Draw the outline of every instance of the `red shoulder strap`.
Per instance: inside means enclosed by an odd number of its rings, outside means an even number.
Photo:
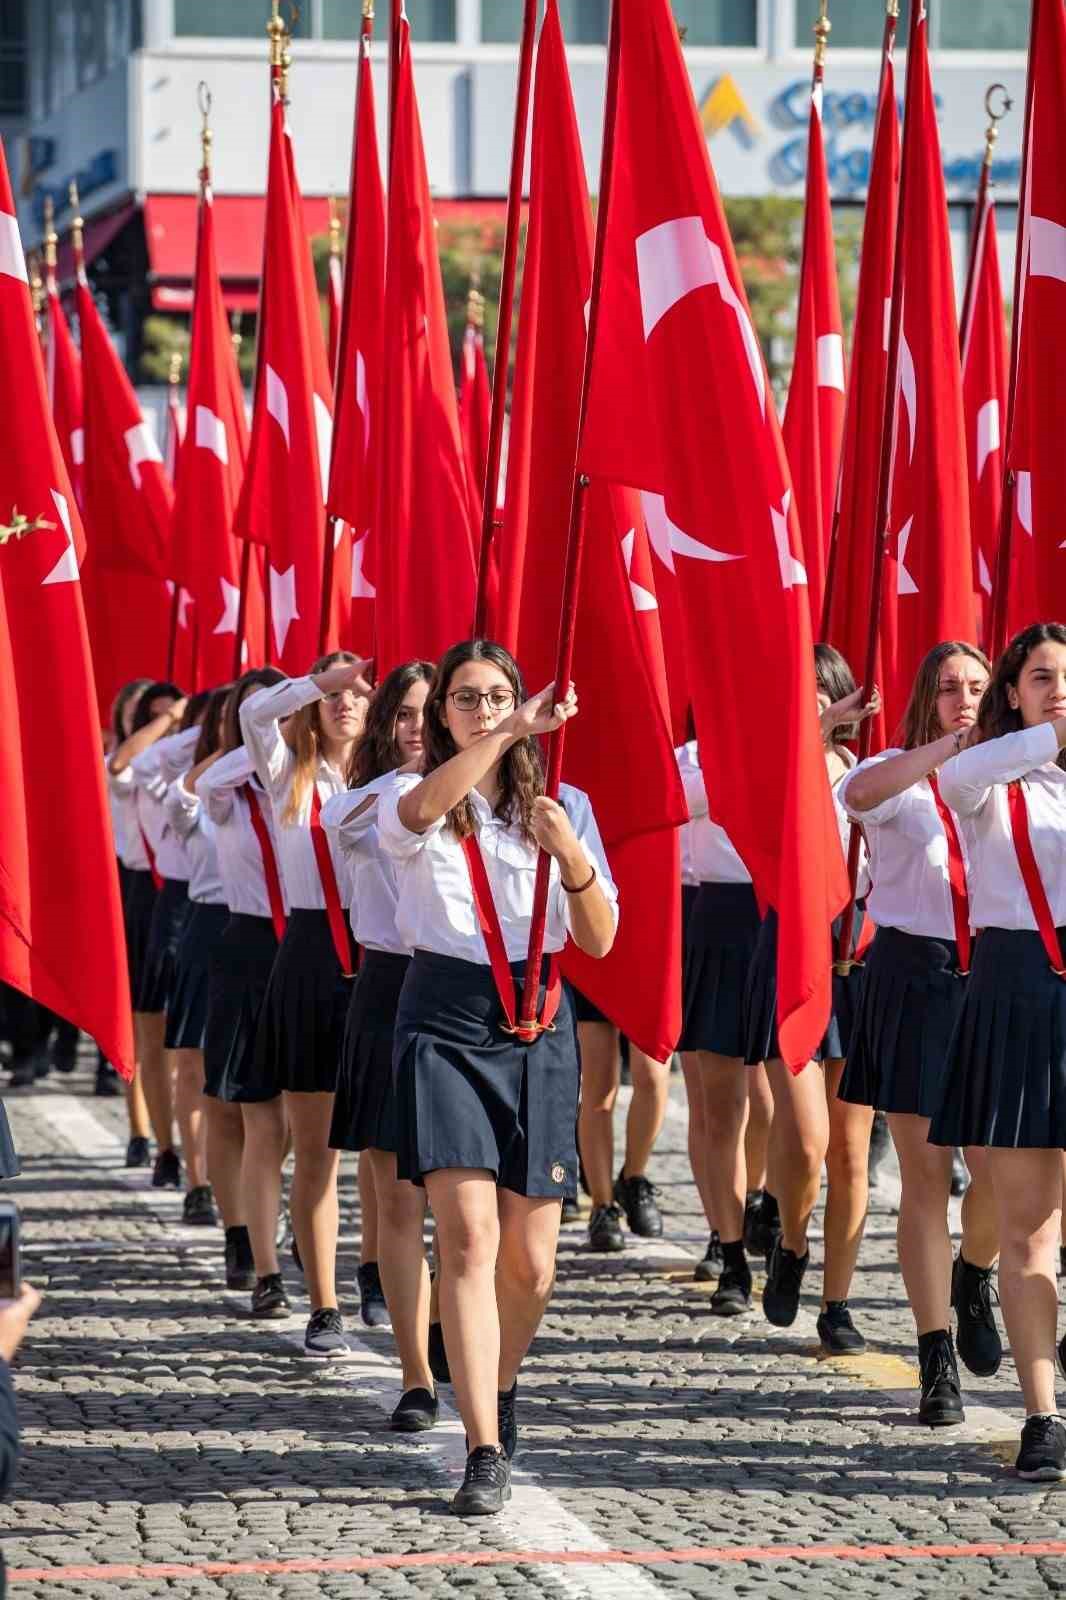
[[[486,946],[497,990],[505,1018],[504,1032],[512,1034],[522,1043],[533,1043],[541,1033],[551,1029],[561,1001],[561,983],[557,959],[553,954],[550,959],[543,1015],[539,1021],[534,1017],[520,1023],[516,1020],[518,1007],[517,991],[507,954],[501,926],[481,848],[476,834],[464,837],[461,841],[469,872],[475,909]]]
[[[964,858],[955,817],[942,798],[936,773],[930,773],[929,780],[937,810],[946,835],[948,848],[948,872],[957,947],[961,975],[967,975],[970,969],[972,943],[970,927],[970,910]]]
[[[147,859],[154,886],[157,892],[162,888],[164,880],[158,870],[155,855],[144,828],[138,819],[138,828]]]
[[[287,921],[279,871],[273,842],[254,788],[250,783],[245,783],[241,790],[248,806],[251,823],[261,854],[272,920],[276,937],[280,943],[284,935]]]
[[[329,846],[321,821],[321,801],[315,784],[312,790],[310,831],[312,843],[325,898],[328,919],[334,946],[344,977],[354,977],[350,938]]]
[[[1019,866],[1041,938],[1053,972],[1061,978],[1066,978],[1066,969],[1056,928],[1031,841],[1027,801],[1022,783],[1016,780],[1007,785],[1009,813],[1014,844]]]

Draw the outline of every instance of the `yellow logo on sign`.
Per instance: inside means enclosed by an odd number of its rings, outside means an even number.
[[[749,147],[762,132],[762,127],[748,106],[733,77],[727,73],[715,81],[706,94],[700,108],[702,124],[709,139],[729,127],[744,145]]]

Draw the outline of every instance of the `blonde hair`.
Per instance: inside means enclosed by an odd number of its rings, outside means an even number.
[[[288,826],[298,822],[310,798],[322,752],[322,736],[319,700],[299,709],[288,718],[285,725],[285,736],[294,756],[292,784],[282,816],[282,824]],[[335,651],[316,660],[309,669],[311,675],[323,672],[334,665],[355,663],[359,658],[347,651]]]

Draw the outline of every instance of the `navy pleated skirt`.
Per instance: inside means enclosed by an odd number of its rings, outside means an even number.
[[[353,979],[344,977],[335,951],[326,910],[297,909],[290,912],[285,934],[277,953],[260,1016],[255,1049],[255,1070],[258,1080],[277,1084],[277,1092],[335,1093],[341,1050]],[[352,945],[350,970],[355,971],[355,949]]]
[[[190,910],[187,881],[166,879],[154,902],[144,963],[133,1009],[145,1013],[159,1013],[167,1010],[174,981],[178,948]]]
[[[892,928],[880,927],[866,956],[863,988],[839,1095],[842,1100],[886,1112],[931,1117],[940,1103],[952,1034],[963,1007],[968,981],[958,973],[958,950],[955,942],[911,935]]]
[[[684,1051],[707,1051],[734,1058],[746,1055],[745,1000],[750,967],[761,923],[755,892],[751,883],[700,883],[687,928],[688,940],[683,981],[683,1027],[679,1048]]]
[[[951,1041],[938,1105],[933,1114],[929,1140],[936,1145],[1048,1149],[1066,1149],[1066,981],[1054,975],[1039,935],[1032,931],[988,928],[978,938],[962,1010]],[[1066,929],[1059,929],[1059,940],[1066,938]]]
[[[122,901],[127,950],[128,968],[133,1009],[140,1009],[138,1001],[145,972],[154,909],[157,893],[151,872],[147,870],[124,869],[122,880],[123,897]]]
[[[394,1036],[400,996],[411,958],[405,954],[365,950],[350,1002],[343,1043],[330,1140],[332,1148],[359,1152],[367,1148],[396,1153],[399,1144],[393,1071]]]
[[[176,956],[173,982],[167,1007],[165,1045],[169,1049],[204,1049],[208,1011],[209,973],[215,950],[222,937],[230,916],[228,906],[191,903]]]
[[[699,885],[694,883],[682,883],[681,888],[682,972],[684,970],[687,959],[688,944],[690,936],[690,926],[691,918],[699,890]]]
[[[0,1099],[0,1180],[11,1179],[20,1176],[21,1164],[17,1153],[3,1101]]]
[[[527,1046],[502,1031],[503,1013],[490,967],[418,950],[412,960],[399,999],[394,1052],[399,1176],[421,1184],[426,1174],[441,1169],[478,1169],[492,1172],[499,1186],[529,1197],[559,1197],[574,1192],[577,1179],[576,1126],[579,1073],[575,1026],[566,987],[553,1028]],[[511,966],[520,994],[524,980],[525,962]]]
[[[259,1103],[275,1099],[281,1090],[272,1075],[261,1076],[255,1046],[259,1021],[279,946],[271,918],[233,913],[213,951],[208,979],[208,1006],[205,1045],[205,1094],[232,1103]]]
[[[777,952],[778,920],[776,911],[771,907],[762,922],[751,962],[745,1004],[745,1060],[749,1066],[780,1057],[777,1035]],[[856,965],[846,977],[834,974],[832,981],[832,1009],[827,1030],[813,1058],[819,1061],[847,1059],[863,986],[864,968]],[[856,907],[852,944],[854,949],[859,940],[864,918],[864,909],[860,902]],[[839,920],[833,924],[830,936],[834,950],[839,927]]]

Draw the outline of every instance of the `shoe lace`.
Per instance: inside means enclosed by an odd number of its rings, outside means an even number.
[[[1027,1419],[1024,1429],[1027,1445],[1031,1446],[1048,1443],[1055,1438],[1057,1429],[1062,1426],[1060,1418],[1053,1416],[1036,1416]]]
[[[482,1446],[475,1449],[469,1456],[466,1471],[466,1479],[469,1484],[496,1484],[502,1459],[502,1452],[494,1446]]]
[[[929,1389],[946,1380],[957,1384],[957,1371],[950,1343],[945,1340],[935,1345],[929,1355],[927,1368],[924,1375],[924,1388]]]
[[[838,1328],[842,1327],[851,1328],[853,1324],[849,1306],[847,1300],[843,1300],[828,1307],[823,1314],[826,1320],[830,1325]]]
[[[343,1322],[340,1312],[333,1308],[321,1308],[311,1314],[308,1332],[316,1334],[325,1331],[340,1333],[343,1329]]]
[[[595,1208],[589,1223],[593,1226],[605,1221],[620,1221],[621,1209],[616,1203]]]
[[[971,1284],[971,1292],[967,1308],[970,1317],[975,1320],[993,1323],[993,1305],[999,1305],[999,1295],[991,1280],[991,1272],[975,1271]]]

